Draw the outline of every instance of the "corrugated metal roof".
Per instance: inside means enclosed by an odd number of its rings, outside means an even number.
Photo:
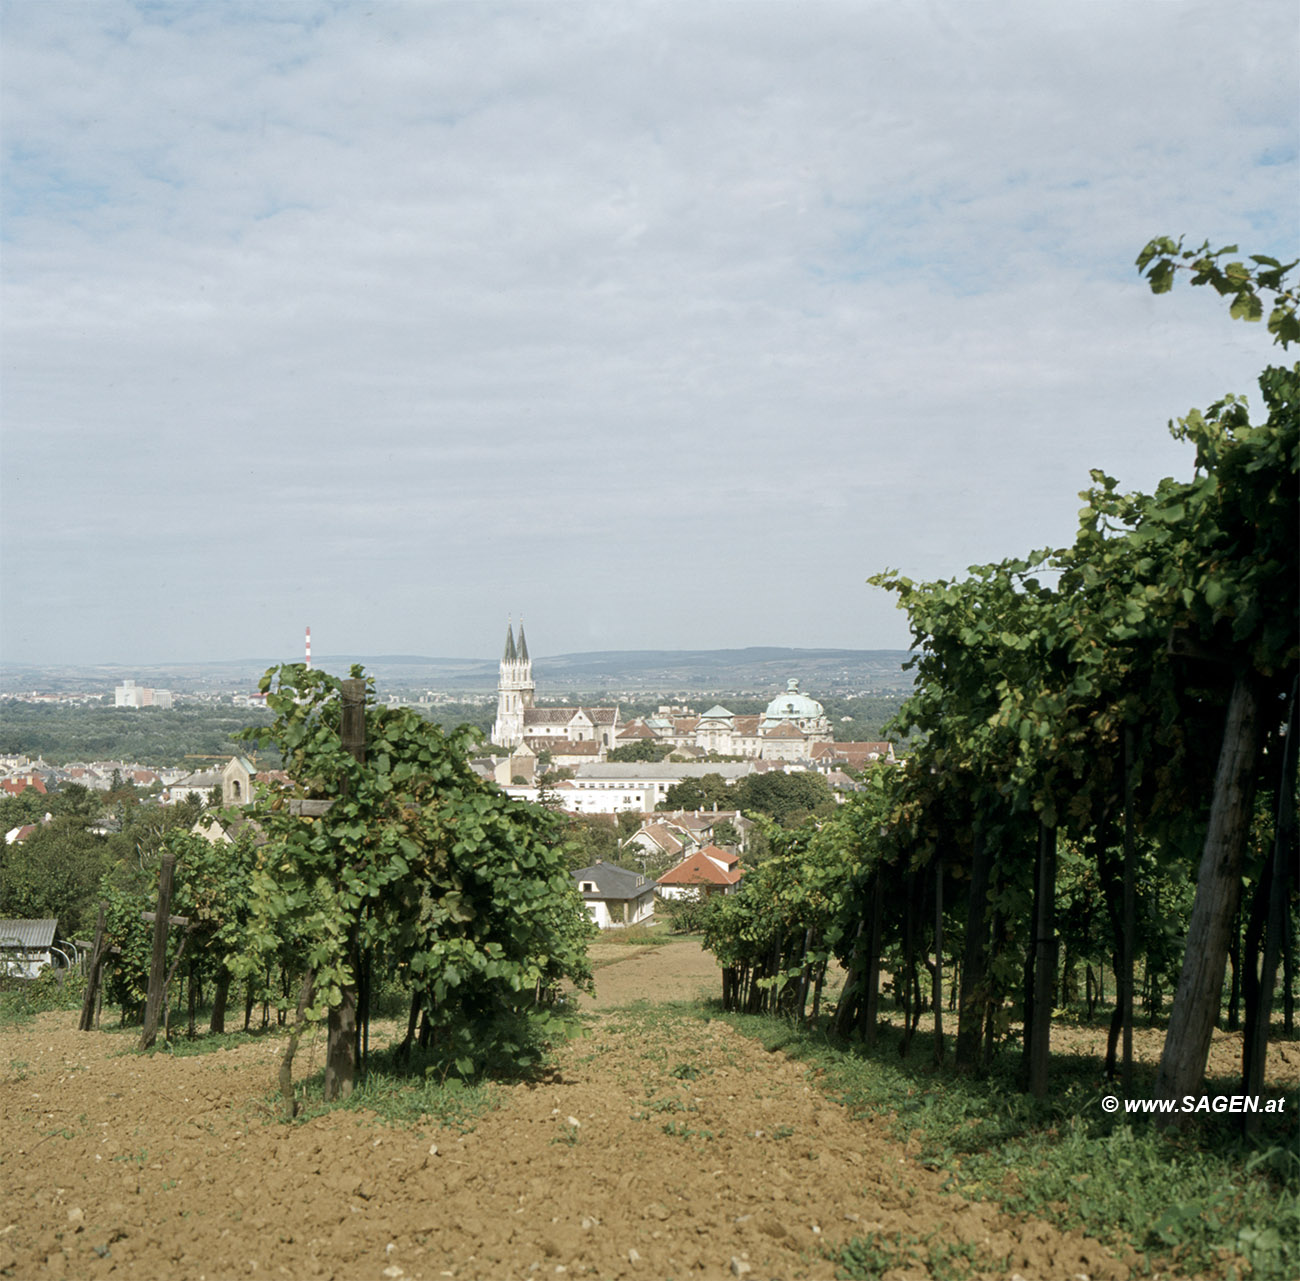
[[[42,949],[49,948],[53,943],[57,926],[57,918],[46,919],[0,919],[0,947],[7,948]]]

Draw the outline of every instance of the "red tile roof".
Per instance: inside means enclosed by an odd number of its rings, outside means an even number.
[[[730,867],[738,864],[739,859],[736,854],[713,844],[709,844],[702,848],[699,852]]]
[[[659,877],[659,885],[677,885],[710,884],[724,886],[737,884],[743,875],[737,866],[724,871],[700,849],[667,873]]]
[[[30,775],[0,780],[0,788],[11,795],[18,795],[30,787],[40,794],[48,794],[43,779],[36,775]]]

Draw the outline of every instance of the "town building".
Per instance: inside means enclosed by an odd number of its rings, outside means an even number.
[[[719,894],[734,894],[743,878],[743,871],[734,852],[712,845],[708,845],[692,854],[676,866],[659,877],[656,892],[665,899],[699,898]]]
[[[656,883],[652,878],[597,859],[595,864],[572,873],[588,911],[599,928],[604,929],[625,927],[646,920],[654,913]]]
[[[791,678],[784,692],[771,700],[761,715],[739,715],[717,703],[698,716],[682,708],[664,708],[659,715],[629,722],[615,738],[618,746],[645,740],[662,743],[687,754],[707,754],[789,762],[813,760],[815,749],[833,743],[833,732],[821,703],[799,692],[797,679]]]
[[[125,679],[122,684],[115,687],[115,707],[143,708],[151,706],[166,710],[172,709],[173,699],[170,690],[156,689],[149,687],[137,686],[133,679]]]
[[[575,756],[581,761],[604,759],[607,751],[615,745],[619,729],[618,707],[535,707],[535,684],[522,620],[517,644],[512,624],[508,622],[507,635],[499,670],[497,715],[492,730],[492,742],[513,752],[524,746],[533,757],[543,752],[549,752],[553,763],[559,764],[558,756]],[[507,769],[507,773],[529,776],[528,771]],[[570,745],[577,745],[577,751],[569,750]]]
[[[670,788],[687,779],[699,779],[708,774],[720,775],[727,784],[733,785],[754,771],[754,765],[748,762],[729,763],[672,762],[654,763],[602,762],[579,766],[574,772],[574,777],[556,784],[554,791],[565,809],[579,813],[653,812],[660,802],[665,801]]]

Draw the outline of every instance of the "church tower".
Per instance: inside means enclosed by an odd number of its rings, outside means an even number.
[[[512,749],[522,742],[524,735],[524,711],[533,707],[535,689],[522,619],[520,627],[518,647],[515,642],[512,625],[508,620],[506,643],[499,669],[497,717],[493,727],[492,741],[499,746]]]

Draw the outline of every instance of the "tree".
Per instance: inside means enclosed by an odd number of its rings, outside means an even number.
[[[639,739],[630,743],[622,745],[610,751],[607,758],[610,762],[639,763],[657,763],[666,759],[673,751],[672,744],[658,743],[650,739]]]
[[[305,1022],[330,1020],[331,1048],[327,1055],[327,1096],[347,1096],[357,1067],[347,1054],[351,1017],[365,1021],[367,974],[384,973],[413,992],[409,1045],[417,1013],[452,1071],[471,1076],[497,1055],[522,1060],[528,1052],[519,1025],[531,1016],[544,1025],[562,980],[590,984],[585,948],[591,924],[565,862],[561,820],[539,807],[512,800],[474,774],[468,758],[478,732],[466,727],[448,734],[410,710],[378,706],[356,667],[350,682],[294,664],[270,670],[260,682],[276,720],[257,737],[277,747],[295,784],[290,794],[264,789],[253,810],[269,837],[253,874],[249,931],[253,957],[274,953],[289,934],[301,941],[304,984],[286,1062],[291,1063],[298,1033]],[[364,702],[364,742],[353,742],[344,722]],[[333,800],[326,808],[294,803],[315,798]]]
[[[810,815],[822,815],[832,813],[836,804],[832,792],[823,775],[805,771],[791,772],[773,772],[749,775],[736,785],[734,808],[770,816],[786,827],[796,827]]]
[[[660,811],[667,811],[721,808],[736,809],[736,794],[719,773],[707,773],[697,779],[686,779],[668,788],[664,799],[655,808]]]
[[[90,832],[75,816],[63,816],[39,827],[23,841],[0,847],[0,915],[23,918],[57,918],[61,934],[70,937],[93,927],[98,887],[108,865],[107,843],[103,837]]]
[[[1200,1089],[1218,1010],[1231,930],[1241,896],[1242,868],[1253,815],[1253,795],[1279,709],[1293,689],[1300,645],[1297,633],[1298,581],[1296,530],[1300,522],[1300,366],[1266,368],[1259,381],[1268,418],[1252,426],[1245,402],[1232,395],[1181,420],[1174,432],[1196,444],[1196,479],[1182,487],[1166,482],[1134,523],[1133,532],[1158,551],[1164,573],[1154,582],[1155,597],[1174,613],[1174,641],[1223,670],[1231,686],[1183,964],[1157,1081],[1157,1096],[1168,1101]],[[1252,268],[1239,261],[1219,262],[1238,248],[1182,250],[1182,243],[1162,237],[1146,246],[1136,262],[1156,293],[1168,291],[1180,267],[1191,271],[1193,285],[1207,284],[1232,300],[1230,315],[1251,321],[1263,318],[1262,289],[1273,297],[1267,328],[1283,348],[1300,338],[1296,290],[1286,278],[1298,264],[1252,254]],[[1273,973],[1264,974],[1263,999],[1271,1003]],[[1286,876],[1278,875],[1269,892],[1284,896]],[[1294,782],[1283,776],[1278,795],[1294,793]],[[1294,733],[1294,692],[1286,716]]]

